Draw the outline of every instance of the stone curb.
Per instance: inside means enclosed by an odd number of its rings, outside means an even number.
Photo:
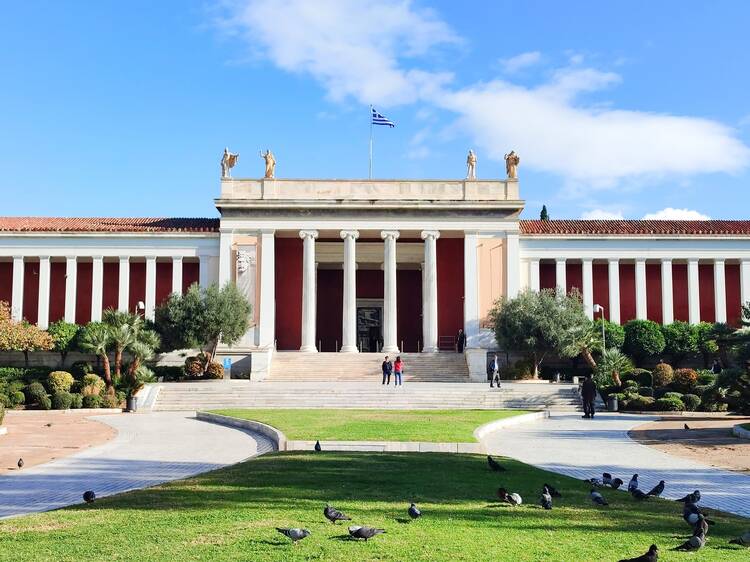
[[[732,431],[735,436],[742,439],[750,439],[750,431],[742,427],[740,424],[734,425]]]
[[[49,414],[62,415],[79,413],[90,414],[111,414],[122,413],[124,410],[120,408],[80,408],[78,409],[72,409],[56,410],[52,409],[48,410],[31,409],[27,410],[7,410],[6,414],[11,412],[15,415],[31,415],[40,412],[45,412],[45,414]]]
[[[724,418],[731,419],[733,415],[726,412],[710,412],[688,411],[638,411],[622,410],[615,412],[602,411],[596,413],[619,414],[627,415],[632,414],[663,418],[672,417],[700,417],[715,418],[719,419]],[[740,418],[743,416],[735,416]]]
[[[7,427],[3,426],[0,426],[0,435],[2,435],[7,434],[8,430]]]
[[[502,428],[530,422],[550,417],[550,410],[541,411],[518,415],[489,422],[475,429],[473,433],[474,437],[480,442],[490,433]]]
[[[271,440],[276,451],[287,451],[287,438],[282,432],[271,426],[256,421],[240,419],[212,413],[198,411],[196,414],[196,419],[217,424],[256,432],[261,434]]]

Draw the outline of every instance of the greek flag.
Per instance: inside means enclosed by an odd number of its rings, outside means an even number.
[[[390,120],[381,114],[377,112],[374,108],[371,107],[372,119],[371,123],[375,125],[384,125],[388,126],[392,128],[396,125]]]

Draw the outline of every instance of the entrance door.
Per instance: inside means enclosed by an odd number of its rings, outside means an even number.
[[[357,342],[360,347],[360,352],[378,352],[382,347],[382,323],[383,311],[382,306],[357,306]]]

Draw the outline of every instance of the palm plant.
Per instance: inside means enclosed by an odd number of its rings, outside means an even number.
[[[111,342],[111,331],[108,326],[100,322],[90,322],[83,330],[80,341],[80,346],[82,350],[92,352],[100,358],[103,366],[105,383],[108,389],[112,387],[112,382],[109,357],[108,353]]]
[[[145,324],[142,321],[135,325],[135,330],[133,333],[133,339],[126,350],[130,355],[132,359],[127,371],[128,385],[131,394],[138,390],[138,373],[144,363],[153,357],[155,350],[159,347],[160,341],[159,335],[152,330],[145,328]]]
[[[618,386],[622,385],[620,375],[624,375],[634,370],[633,363],[629,357],[617,349],[605,349],[602,353],[599,363],[595,372],[599,386],[607,386],[612,382]]]
[[[569,357],[574,357],[581,355],[591,369],[597,369],[597,364],[593,356],[594,352],[601,352],[603,347],[601,334],[593,322],[588,322],[582,324],[576,325],[571,329],[567,335],[567,342],[564,348],[563,354]]]
[[[123,353],[127,349],[137,340],[137,334],[142,328],[144,321],[140,315],[133,314],[112,309],[106,309],[103,314],[103,323],[110,329],[110,344],[114,349],[114,371],[116,378],[121,376]]]

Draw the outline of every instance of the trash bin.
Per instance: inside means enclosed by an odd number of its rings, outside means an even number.
[[[556,372],[554,376],[554,382],[556,383],[560,383],[561,379],[561,374],[558,372]]]
[[[607,411],[612,412],[617,412],[618,410],[618,400],[617,396],[611,395],[609,395],[607,401]]]
[[[126,399],[126,410],[129,412],[134,412],[137,410],[137,406],[138,398],[135,396],[131,396]]]

